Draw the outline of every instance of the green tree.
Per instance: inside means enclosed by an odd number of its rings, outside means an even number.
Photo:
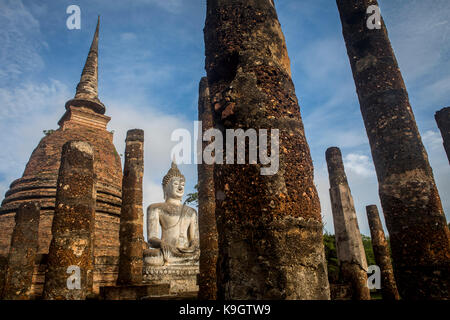
[[[325,254],[327,262],[328,278],[331,283],[339,283],[339,264],[338,260],[335,239],[335,235],[325,233],[323,237],[324,244],[325,250]]]
[[[340,273],[339,262],[337,256],[337,251],[336,246],[335,235],[326,232],[323,237],[324,244],[325,250],[325,254],[327,262],[328,273],[329,281],[332,283],[340,283],[340,279],[339,274]],[[361,235],[368,265],[376,265],[373,251],[371,238],[365,235]]]
[[[368,266],[376,264],[373,250],[371,237],[365,236],[366,235],[361,235],[365,252],[366,257]]]
[[[194,187],[196,191],[192,193],[187,194],[187,198],[185,202],[188,204],[191,204],[198,205],[198,185],[197,183]]]

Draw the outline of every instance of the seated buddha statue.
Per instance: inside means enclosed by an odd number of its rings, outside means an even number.
[[[185,178],[178,169],[176,163],[172,162],[171,168],[163,179],[162,184],[165,202],[152,204],[147,208],[147,230],[148,248],[144,252],[144,262],[150,266],[181,265],[192,265],[197,263],[200,255],[197,216],[196,210],[182,203],[182,198],[184,194]]]

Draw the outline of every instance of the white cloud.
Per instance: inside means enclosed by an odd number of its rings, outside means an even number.
[[[0,195],[4,194],[12,181],[20,177],[30,156],[32,151],[37,145],[39,141],[43,136],[43,130],[51,129],[57,127],[57,122],[64,112],[64,104],[70,95],[67,87],[58,81],[50,79],[49,84],[42,84],[26,83],[14,89],[8,90],[0,87],[0,104],[2,107],[0,110],[0,129],[3,133],[0,137],[0,144],[2,148],[0,155],[0,175],[3,179],[0,183]]]
[[[344,166],[349,173],[354,173],[363,177],[370,177],[375,175],[373,164],[371,160],[368,156],[354,153],[350,153],[345,156],[343,162],[344,160]]]
[[[432,69],[444,63],[448,65],[448,54],[450,51],[450,23],[448,13],[450,9],[450,2],[447,0],[438,0],[424,1],[420,0],[400,1],[391,1],[381,0],[380,4],[389,32],[401,69],[404,70],[408,81],[412,81],[424,76],[429,75]]]
[[[180,128],[184,128],[190,131],[193,139],[193,123],[177,115],[170,115],[163,112],[161,108],[157,108],[140,103],[135,100],[134,103],[117,101],[106,102],[107,108],[107,114],[113,117],[108,128],[114,130],[114,143],[119,154],[123,154],[125,149],[125,141],[127,130],[138,128],[144,130],[145,137],[144,150],[144,212],[150,203],[160,202],[164,201],[161,183],[163,177],[167,172],[170,167],[171,161],[171,149],[178,143],[171,141],[171,135],[174,130]],[[193,187],[196,183],[197,179],[196,172],[196,165],[179,165],[180,169],[187,179],[186,194],[193,191]]]
[[[2,107],[0,110],[0,120],[21,118],[26,116],[27,118],[36,113],[45,113],[53,110],[56,106],[64,104],[70,94],[67,87],[59,81],[51,79],[48,84],[38,84],[30,82],[21,85],[12,89],[0,88],[0,104]]]
[[[120,39],[123,41],[132,41],[137,39],[137,37],[135,33],[129,32],[125,32],[120,34]]]
[[[442,137],[440,133],[436,131],[429,130],[422,134],[422,139],[425,146],[429,149],[433,151],[438,149],[443,148],[443,141]]]
[[[360,232],[366,235],[370,235],[366,213],[366,206],[376,204],[381,212],[381,208],[378,196],[378,185],[373,166],[368,157],[364,155],[355,153],[351,153],[344,156],[344,165],[355,206]],[[334,233],[334,227],[329,190],[329,183],[328,172],[325,164],[316,168],[315,175],[315,182],[318,191],[325,228],[329,233]],[[382,216],[382,221],[384,220]]]
[[[0,0],[0,59],[2,66],[0,70],[0,85],[10,85],[12,81],[16,81],[20,77],[26,76],[30,72],[35,72],[41,70],[44,66],[43,60],[39,54],[40,48],[44,45],[40,30],[40,24],[23,4],[21,0]]]
[[[325,38],[312,42],[293,57],[294,63],[300,67],[301,72],[304,73],[308,80],[307,86],[310,82],[314,83],[318,81],[336,84],[336,76],[340,75],[342,71],[348,68],[348,60],[341,59],[341,55],[336,54],[336,52],[344,52],[345,46],[341,40],[336,38]]]
[[[350,148],[357,147],[362,145],[367,144],[367,139],[366,135],[359,130],[347,129],[347,130],[335,128],[325,128],[322,133],[318,143],[325,146],[337,145],[341,148]]]

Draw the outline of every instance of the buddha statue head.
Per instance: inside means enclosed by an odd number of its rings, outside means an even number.
[[[179,170],[175,161],[172,161],[171,167],[167,173],[164,177],[162,181],[163,190],[164,194],[164,200],[170,199],[174,199],[181,200],[184,194],[185,178],[183,174]]]

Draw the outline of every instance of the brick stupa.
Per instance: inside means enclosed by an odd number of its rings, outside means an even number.
[[[115,284],[118,268],[119,242],[119,219],[121,207],[121,190],[122,176],[121,159],[113,144],[113,133],[107,130],[107,125],[111,118],[104,115],[105,107],[98,97],[98,43],[99,25],[98,21],[93,41],[77,88],[75,97],[65,104],[66,111],[59,122],[59,129],[46,134],[32,154],[30,159],[21,178],[14,181],[7,192],[0,208],[0,255],[8,255],[11,237],[14,227],[14,217],[20,204],[27,201],[38,201],[40,205],[39,245],[38,252],[44,259],[37,259],[33,280],[33,293],[39,296],[42,292],[45,269],[45,256],[48,252],[51,239],[51,228],[55,205],[56,184],[60,162],[62,147],[66,142],[73,140],[80,140],[88,142],[95,150],[94,156],[95,161],[94,168],[97,177],[96,188],[95,245],[94,253],[95,257],[94,291],[98,291],[99,286]]]

